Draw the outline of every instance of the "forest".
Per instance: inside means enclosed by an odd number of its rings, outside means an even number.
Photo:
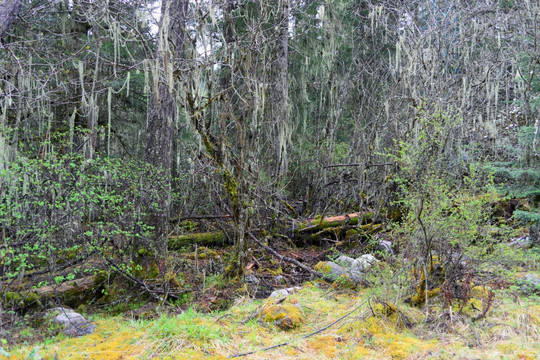
[[[476,359],[538,359],[540,348],[540,160],[538,149],[540,121],[540,2],[529,0],[0,0],[0,359]]]

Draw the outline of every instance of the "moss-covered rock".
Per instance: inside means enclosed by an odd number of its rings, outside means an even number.
[[[298,303],[287,302],[280,304],[275,304],[271,305],[264,309],[261,315],[261,320],[267,323],[273,324],[277,326],[283,330],[289,330],[298,327],[304,320],[304,316],[302,308]]]

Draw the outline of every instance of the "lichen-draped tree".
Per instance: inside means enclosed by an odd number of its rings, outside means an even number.
[[[176,113],[176,88],[174,71],[178,69],[181,60],[184,41],[186,15],[188,6],[188,1],[167,0],[162,2],[161,17],[155,60],[153,64],[153,90],[150,98],[147,131],[147,138],[145,154],[145,160],[156,168],[161,174],[161,187],[160,198],[157,205],[157,209],[152,210],[149,220],[150,225],[154,227],[153,250],[160,254],[167,252],[167,240],[169,225],[169,216],[171,184],[172,151]]]
[[[15,20],[19,13],[21,9],[23,2],[22,0],[3,0],[0,4],[0,41],[4,36],[8,29]]]
[[[275,6],[277,11],[274,16],[275,22],[274,26],[278,29],[274,50],[275,58],[272,65],[271,94],[272,98],[271,107],[271,114],[274,129],[271,140],[273,144],[276,160],[275,173],[280,180],[286,174],[288,167],[288,148],[290,141],[289,106],[288,102],[289,98],[288,93],[288,65],[289,11],[289,0],[279,0]]]

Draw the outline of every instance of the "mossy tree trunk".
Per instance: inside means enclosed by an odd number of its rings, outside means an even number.
[[[0,39],[2,39],[10,26],[14,22],[18,15],[21,9],[23,2],[22,0],[5,0],[0,3]]]
[[[169,225],[169,214],[171,186],[172,149],[176,115],[176,90],[174,72],[181,61],[184,41],[184,30],[188,1],[167,0],[162,2],[162,17],[158,37],[158,43],[156,51],[156,60],[154,72],[154,84],[153,93],[150,98],[145,155],[145,161],[156,167],[161,173],[159,182],[162,186],[156,208],[151,210],[150,219],[150,225],[154,227],[153,249],[159,254],[167,252],[167,240]]]

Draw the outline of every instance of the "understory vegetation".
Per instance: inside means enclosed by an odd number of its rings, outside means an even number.
[[[536,359],[540,353],[540,161],[538,151],[540,104],[540,5],[534,1],[412,0],[252,1],[8,0],[0,4],[0,359],[236,359]]]

